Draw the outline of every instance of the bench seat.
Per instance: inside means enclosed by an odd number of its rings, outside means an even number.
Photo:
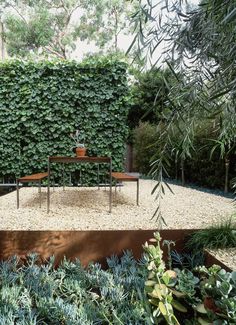
[[[30,175],[25,176],[20,178],[18,178],[18,182],[36,182],[40,181],[45,178],[48,177],[48,172],[44,172],[42,173],[38,173]]]
[[[121,172],[112,172],[112,178],[116,179],[118,181],[136,181],[140,178],[133,176],[132,176],[128,174]]]
[[[111,176],[115,181],[115,197],[116,199],[117,182],[131,182],[135,181],[137,184],[137,190],[136,201],[138,206],[139,204],[139,178],[138,176],[134,176],[121,172],[113,172],[112,171]]]
[[[19,178],[16,180],[17,198],[17,210],[19,207],[19,183],[36,182],[39,184],[39,195],[40,199],[39,203],[41,208],[41,182],[44,178],[48,177],[48,172],[41,172],[43,173],[38,173],[24,176]]]

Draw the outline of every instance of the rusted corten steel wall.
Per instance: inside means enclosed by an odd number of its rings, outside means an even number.
[[[55,255],[55,265],[58,265],[64,256],[69,259],[79,258],[85,267],[91,261],[102,263],[105,268],[106,264],[106,258],[114,254],[120,256],[122,255],[124,250],[132,250],[135,258],[139,259],[143,252],[142,245],[149,239],[153,237],[154,230],[135,230],[97,231],[92,231],[0,231],[0,260],[6,259],[13,255],[18,255],[23,261],[29,252],[35,252],[39,254],[42,260],[48,259],[50,256]],[[175,241],[176,245],[174,249],[182,251],[185,237],[195,230],[162,230],[161,233],[162,240],[166,239]],[[166,258],[166,247],[163,247],[164,253],[164,258]]]

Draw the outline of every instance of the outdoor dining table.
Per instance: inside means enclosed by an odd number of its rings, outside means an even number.
[[[48,157],[48,178],[47,199],[47,213],[49,213],[50,209],[50,185],[51,167],[51,163],[58,163],[63,164],[63,175],[64,173],[64,166],[65,164],[78,163],[96,163],[94,164],[107,163],[109,166],[109,211],[111,214],[112,204],[112,158],[110,157],[93,157],[87,156],[79,157],[59,156],[52,156]],[[64,174],[63,177],[64,179]],[[63,186],[64,188],[64,183]]]

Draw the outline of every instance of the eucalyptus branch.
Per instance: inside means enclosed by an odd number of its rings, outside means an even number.
[[[70,12],[68,16],[69,18],[69,22],[67,23],[69,23],[72,15],[80,6],[81,5],[76,5]]]
[[[65,11],[68,12],[68,9],[65,4],[64,0],[60,0],[61,5],[62,9],[63,7]]]
[[[57,51],[52,48],[53,47],[48,46],[44,46],[43,48],[50,53],[55,55],[62,59],[65,59],[65,57]]]
[[[10,7],[16,11],[16,12],[22,19],[26,24],[28,24],[26,19],[25,18],[16,7],[11,4],[9,4]]]

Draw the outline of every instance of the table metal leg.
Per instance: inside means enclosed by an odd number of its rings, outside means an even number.
[[[110,186],[109,201],[109,211],[111,214],[112,210],[112,159],[111,157],[110,164],[110,176],[109,174],[110,178]]]
[[[98,162],[97,169],[97,178],[98,190],[100,189],[100,185],[99,182],[100,184],[99,176],[99,172],[100,172],[99,168],[99,164]]]
[[[63,164],[63,191],[65,191],[65,164]]]
[[[137,181],[137,206],[139,206],[139,178]]]
[[[104,174],[104,182],[105,192],[107,188],[107,176],[108,175]]]
[[[39,206],[41,209],[41,195],[42,197],[41,192],[41,179],[39,182]]]
[[[52,175],[53,181],[53,193],[55,190],[55,179],[54,175]]]
[[[115,204],[116,206],[117,196],[117,181],[115,181],[115,197],[114,202],[115,200]]]
[[[17,179],[16,183],[17,195],[17,209],[19,209],[19,182]]]
[[[49,213],[50,207],[50,160],[48,160],[48,180],[47,195],[47,213]]]

